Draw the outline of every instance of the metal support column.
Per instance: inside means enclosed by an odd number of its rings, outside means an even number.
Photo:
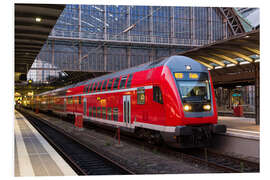
[[[126,52],[127,57],[128,61],[128,68],[132,67],[131,66],[131,51],[130,47],[127,47]]]
[[[127,27],[130,27],[131,25],[131,15],[130,17],[131,11],[130,6],[128,6],[127,9]],[[127,32],[127,37],[128,41],[131,41],[130,31]]]
[[[79,39],[81,36],[81,5],[79,5],[78,10],[78,25]]]
[[[232,107],[232,88],[227,89],[229,90],[229,109],[233,108]]]
[[[190,7],[190,35],[191,43],[192,45],[196,44],[195,39],[195,11],[194,7]]]
[[[213,40],[213,24],[212,11],[212,7],[209,7],[208,10],[208,38],[209,42],[207,43],[211,43]]]
[[[108,6],[104,5],[104,28],[103,26],[104,32],[104,40],[107,40],[108,39],[107,34],[107,24],[106,26],[107,22],[107,17],[106,13],[107,15],[106,11],[107,13],[106,7]]]
[[[228,25],[227,19],[224,18],[223,21],[223,39],[227,39],[227,23]]]
[[[153,42],[154,43],[153,28],[153,6],[151,6],[150,9],[150,14],[151,14],[149,18],[150,18],[149,23],[150,23],[149,26],[150,39],[152,43]]]
[[[78,49],[78,68],[81,72],[82,67],[81,69],[82,65],[82,61],[81,63],[82,60],[81,57],[82,59],[81,47],[81,43],[79,40]],[[78,10],[78,25],[79,39],[81,36],[81,5],[79,5]]]
[[[174,25],[175,27],[175,22],[174,11],[175,7],[170,7],[170,41],[168,42],[175,43],[174,39],[175,41],[175,29]]]
[[[257,64],[255,64],[255,106],[256,122],[255,120],[257,126],[258,125],[260,124],[260,70],[259,63]]]
[[[103,48],[103,52],[104,62],[104,72],[107,72],[107,64],[108,52],[107,54],[108,50],[106,44]]]
[[[52,60],[51,64],[54,69],[54,67],[55,61],[54,63],[55,59],[54,54],[55,53],[54,44],[54,40],[52,40],[51,43],[51,56]]]
[[[154,61],[155,59],[156,51],[155,53],[155,48],[151,48],[151,50],[150,61]]]
[[[82,55],[81,46],[81,42],[79,42],[78,47],[78,66],[79,64],[78,68],[81,72],[82,67],[81,69],[82,65]]]

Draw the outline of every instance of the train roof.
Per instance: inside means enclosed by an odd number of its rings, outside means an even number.
[[[156,61],[150,62],[145,63],[135,67],[130,68],[116,72],[108,74],[92,79],[90,79],[74,84],[50,91],[39,94],[40,95],[44,95],[48,93],[56,93],[60,91],[64,91],[70,88],[76,87],[88,84],[93,82],[102,81],[107,79],[111,79],[125,75],[131,74],[137,72],[142,71],[161,66],[165,65],[169,67],[171,71],[175,72],[176,71],[185,71],[185,65],[191,65],[192,67],[191,72],[194,71],[199,72],[203,71],[207,71],[207,68],[196,61],[188,57],[182,56],[171,56]],[[178,62],[181,61],[181,63]]]

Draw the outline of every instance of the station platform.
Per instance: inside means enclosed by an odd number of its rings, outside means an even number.
[[[230,129],[238,129],[244,131],[248,131],[259,132],[260,130],[260,126],[255,124],[255,120],[254,118],[238,117],[220,116],[218,116],[218,123],[223,124],[224,124]]]
[[[240,117],[224,116],[218,116],[218,124],[223,124],[227,126],[227,132],[224,134],[220,134],[216,136],[215,136],[213,149],[218,152],[220,152],[226,154],[234,155],[237,157],[241,157],[246,158],[255,162],[258,162],[260,157],[260,126],[255,124],[255,119],[253,118]]]
[[[14,126],[15,142],[15,147],[14,151],[15,155],[15,166],[14,164],[15,172],[15,176],[76,176],[77,174],[73,170],[51,146],[39,133],[27,120],[22,114],[15,110],[15,122]]]
[[[253,118],[237,117],[219,116],[218,117],[218,122],[219,124],[223,124],[227,126],[227,134],[241,137],[251,138],[259,140],[260,132],[260,126],[255,124],[255,119]]]

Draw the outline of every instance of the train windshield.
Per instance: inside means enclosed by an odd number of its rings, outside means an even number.
[[[183,101],[186,102],[197,102],[199,101],[208,102],[211,100],[210,91],[210,87],[208,79],[203,81],[177,81],[178,86],[180,90],[180,95]]]

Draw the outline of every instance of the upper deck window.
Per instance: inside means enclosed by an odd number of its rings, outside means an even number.
[[[91,83],[89,87],[88,92],[91,92],[93,83]]]
[[[113,89],[118,89],[119,79],[121,78],[115,78],[114,82],[113,83]]]
[[[121,89],[125,88],[126,80],[127,80],[127,76],[122,76],[120,83],[119,89],[120,88]]]
[[[133,74],[130,74],[128,78],[127,84],[126,87],[129,88],[131,87],[131,81],[133,77]]]
[[[95,81],[94,84],[92,88],[92,92],[94,92],[96,88],[97,84]]]
[[[108,83],[107,90],[111,90],[112,85],[113,81],[113,79],[110,79]]]
[[[104,82],[102,86],[102,91],[105,91],[106,89],[106,87],[108,80],[104,80]]]
[[[103,81],[99,82],[96,90],[98,93],[100,91],[102,83],[102,82]]]

